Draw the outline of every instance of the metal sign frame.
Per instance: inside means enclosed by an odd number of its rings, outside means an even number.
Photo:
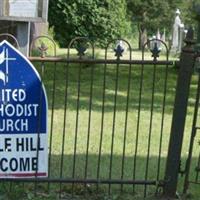
[[[1,0],[0,3],[0,20],[16,21],[29,22],[47,22],[48,16],[48,10],[49,0],[43,0],[42,15],[41,17],[21,17],[15,16],[17,17],[13,16],[5,16],[4,13],[4,5],[6,0]]]
[[[3,93],[0,100],[2,110],[1,115],[2,125],[0,133],[1,137],[1,145],[0,153],[1,155],[0,178],[23,178],[46,177],[48,176],[48,144],[47,121],[48,104],[46,92],[41,78],[35,68],[29,60],[9,43],[5,40],[0,43],[0,46],[2,50],[0,54],[0,63],[1,67],[0,74],[0,80]],[[2,144],[6,141],[9,141],[9,149]],[[8,121],[12,124],[9,126],[5,125]],[[9,113],[8,108],[12,108],[12,112]],[[12,95],[12,91],[17,94],[14,96]],[[5,95],[10,90],[10,94],[5,96]],[[19,111],[19,106],[21,110]]]

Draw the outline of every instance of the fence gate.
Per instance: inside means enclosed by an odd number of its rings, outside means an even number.
[[[61,197],[65,198],[66,193],[70,193],[74,196],[83,193],[97,194],[102,193],[114,194],[126,191],[133,193],[138,197],[145,197],[158,193],[165,183],[164,178],[171,123],[171,116],[174,104],[175,91],[166,87],[174,88],[176,83],[176,76],[173,72],[172,66],[173,62],[168,60],[169,51],[165,43],[159,40],[152,40],[146,43],[140,55],[135,58],[130,44],[125,39],[115,40],[108,44],[104,50],[96,51],[92,43],[87,38],[76,38],[72,40],[63,56],[59,57],[56,54],[56,43],[48,37],[38,37],[33,41],[29,60],[33,62],[41,76],[42,81],[47,91],[49,110],[48,128],[49,132],[49,157],[48,178],[41,178],[5,179],[0,180],[10,182],[10,191],[17,191],[17,187],[13,182],[25,183],[22,188],[40,192],[40,189],[50,191],[54,190]],[[6,184],[1,183],[4,189]],[[168,82],[169,77],[172,81]]]
[[[130,192],[138,197],[145,198],[158,192],[163,189],[166,195],[174,196],[177,184],[178,171],[185,118],[190,80],[192,72],[193,52],[191,55],[191,38],[188,38],[186,47],[181,59],[181,69],[178,76],[178,85],[175,91],[177,75],[172,67],[173,62],[168,60],[169,52],[165,43],[159,40],[151,40],[146,43],[140,55],[135,56],[131,46],[125,39],[115,40],[106,45],[104,50],[96,51],[92,42],[85,38],[76,38],[70,42],[67,52],[61,52],[62,56],[58,57],[55,41],[47,37],[38,37],[33,41],[29,60],[33,62],[41,76],[42,81],[47,90],[49,117],[49,139],[48,178],[40,178],[8,179],[1,179],[2,189],[7,186],[3,181],[10,182],[9,190],[17,192],[17,188],[32,190],[37,194],[40,190],[55,191],[54,194],[64,198],[71,192],[72,197],[79,194],[86,193],[95,195],[101,193],[115,194],[119,192]],[[172,112],[173,112],[172,129],[170,134]],[[12,182],[19,182],[20,188]]]

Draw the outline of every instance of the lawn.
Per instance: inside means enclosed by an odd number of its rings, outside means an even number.
[[[96,179],[97,177],[102,180],[108,179],[139,180],[163,180],[169,141],[175,91],[178,70],[173,68],[173,66],[135,65],[120,65],[119,68],[115,65],[106,65],[106,76],[104,76],[105,65],[81,65],[56,63],[58,65],[52,64],[45,64],[42,77],[47,93],[49,105],[48,120],[50,161],[49,166],[49,177],[56,178]],[[110,185],[82,184],[73,185],[71,184],[49,184],[37,184],[38,197],[35,199],[54,199],[58,197],[59,192],[64,199],[70,199],[72,190],[74,194],[74,199],[89,199],[89,195],[92,199],[143,199],[145,193],[148,199],[156,199],[153,196],[156,190],[156,186],[142,186]],[[34,199],[34,188],[33,184],[15,184],[9,185],[1,183],[2,198],[15,199]],[[191,131],[196,89],[197,76],[195,74],[192,80],[184,142],[182,155],[183,165],[187,157],[188,148]],[[195,188],[191,184],[192,199],[197,199],[199,188]],[[194,161],[198,159],[199,148],[195,144],[194,155]],[[35,63],[40,74],[42,74],[40,63]],[[180,178],[179,191],[182,192],[182,184],[183,178]],[[50,190],[50,196],[46,191]],[[111,197],[107,196],[110,191]],[[192,163],[194,168],[196,163]],[[83,195],[86,191],[86,197]]]

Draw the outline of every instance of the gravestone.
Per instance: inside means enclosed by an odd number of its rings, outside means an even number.
[[[158,40],[161,40],[161,36],[159,28],[157,31],[156,38],[158,41],[156,42],[157,44],[158,49],[162,48],[161,47],[161,42]]]
[[[156,39],[160,40],[161,38],[160,30],[159,29],[157,30]]]
[[[183,35],[184,29],[184,25],[181,21],[180,16],[180,11],[178,8],[176,11],[176,15],[173,26],[172,44],[172,47],[171,48],[173,52],[180,52],[182,47]]]

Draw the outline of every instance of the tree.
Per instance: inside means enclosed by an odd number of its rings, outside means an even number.
[[[174,14],[176,9],[178,5],[182,3],[183,0],[167,0],[163,1],[157,0],[127,0],[127,6],[129,13],[132,17],[132,19],[137,25],[139,33],[139,47],[140,49],[144,42],[143,38],[147,37],[147,30],[150,34],[154,34],[156,33],[158,29],[163,30],[164,28],[169,32],[172,26],[174,18]]]
[[[129,29],[128,23],[126,21],[126,5],[125,0],[55,0],[50,1],[49,16],[49,20],[50,26],[54,28],[55,38],[59,43],[63,47],[67,45],[74,37],[79,36],[83,36],[88,37],[102,44],[106,43],[108,40],[125,35],[127,30]]]
[[[180,6],[182,11],[184,22],[184,23],[194,27],[197,25],[197,15],[199,15],[200,16],[200,0],[185,0]],[[197,14],[198,12],[199,14]],[[200,18],[199,19],[200,21]]]

